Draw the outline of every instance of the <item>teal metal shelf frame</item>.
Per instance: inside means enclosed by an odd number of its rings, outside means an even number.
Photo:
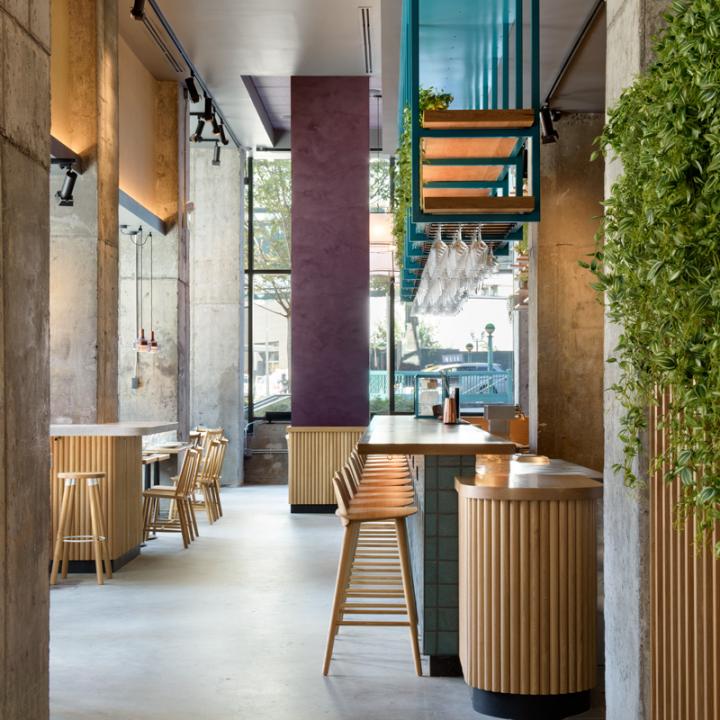
[[[540,221],[540,120],[539,0],[406,0],[403,5],[398,123],[401,134],[406,107],[410,109],[412,174],[412,203],[406,219],[406,237],[401,289],[401,299],[412,300],[425,262],[427,239],[423,229],[428,223],[478,224],[509,227],[503,241],[521,240],[523,223]],[[421,35],[421,10],[442,17],[473,15],[477,24],[468,23],[477,46],[473,64],[464,68],[473,79],[472,102],[465,101],[463,109],[482,110],[532,109],[535,113],[532,125],[526,128],[430,129],[423,127],[419,104],[423,50]],[[423,187],[446,189],[488,189],[493,196],[523,195],[525,177],[527,176],[529,193],[534,199],[534,210],[524,213],[483,213],[443,215],[423,212],[421,204],[421,148],[423,138],[516,138],[512,153],[505,157],[449,158],[423,160],[425,165],[452,166],[500,166],[502,171],[497,180],[424,182]],[[457,27],[449,22],[447,41],[448,52],[457,36]],[[525,87],[525,48],[529,48],[529,89]],[[433,30],[442,34],[442,25],[435,25]]]

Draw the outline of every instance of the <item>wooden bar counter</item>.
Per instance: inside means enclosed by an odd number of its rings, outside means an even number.
[[[101,504],[106,520],[113,569],[120,567],[138,554],[142,539],[142,436],[175,430],[178,423],[164,422],[137,422],[131,423],[78,424],[51,425],[51,507],[52,525],[51,548],[56,534],[63,488],[63,483],[56,475],[61,472],[103,472],[107,475],[101,483]],[[70,535],[90,534],[90,520],[84,483],[79,483],[76,494]],[[88,543],[72,543],[69,549],[70,571],[92,570],[92,545]]]
[[[459,509],[459,651],[465,680],[473,689],[473,706],[478,712],[498,717],[555,720],[582,712],[590,708],[590,689],[595,686],[597,573],[596,568],[596,502],[602,495],[602,484],[582,474],[555,474],[550,470],[536,472],[523,469],[523,473],[485,474],[455,478]]]

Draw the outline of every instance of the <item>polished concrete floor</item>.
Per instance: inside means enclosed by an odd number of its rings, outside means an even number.
[[[257,486],[223,491],[225,517],[211,528],[201,519],[201,537],[187,550],[182,549],[179,535],[163,535],[148,544],[141,556],[116,573],[103,587],[96,586],[93,576],[71,576],[51,591],[51,720],[336,720],[408,720],[481,720],[471,707],[468,688],[461,679],[415,677],[406,629],[344,628],[339,635],[330,677],[322,677],[321,666],[341,535],[338,519],[327,515],[289,515],[285,487]]]

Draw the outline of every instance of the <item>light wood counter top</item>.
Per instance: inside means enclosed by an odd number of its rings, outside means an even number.
[[[123,437],[137,437],[170,431],[177,430],[178,422],[141,421],[131,422],[101,423],[95,424],[51,424],[49,434],[54,437],[65,436]]]
[[[603,485],[585,475],[575,474],[555,474],[547,472],[530,472],[514,473],[505,474],[491,474],[481,475],[477,474],[473,477],[456,477],[455,486],[459,495],[464,498],[518,501],[527,500],[589,500],[602,497]]]
[[[509,455],[516,452],[515,444],[505,439],[494,436],[470,424],[446,425],[434,419],[427,419],[395,415],[397,416],[375,416],[358,443],[358,452],[362,454],[380,453],[418,455],[460,455],[493,454]]]

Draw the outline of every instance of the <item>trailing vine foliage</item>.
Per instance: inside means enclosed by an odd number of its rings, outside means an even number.
[[[406,225],[406,217],[412,202],[411,116],[410,108],[405,106],[403,110],[403,126],[397,156],[394,199],[393,235],[396,242],[396,255],[398,266],[401,267],[403,262]],[[446,110],[453,101],[453,95],[431,88],[420,88],[419,95],[419,102],[420,116],[426,110]]]
[[[675,0],[667,17],[667,27],[656,41],[654,64],[621,95],[598,142],[604,154],[621,159],[624,173],[613,186],[607,202],[597,251],[588,266],[598,279],[594,287],[605,295],[609,317],[623,329],[613,360],[620,365],[619,381],[613,388],[625,409],[619,435],[624,445],[624,462],[617,467],[629,485],[639,483],[634,468],[648,420],[648,408],[658,407],[663,393],[668,404],[659,421],[669,440],[658,456],[652,459],[651,472],[661,472],[668,483],[680,478],[683,491],[677,512],[681,522],[692,512],[699,526],[699,539],[707,539],[720,518],[720,4],[715,0]],[[720,542],[714,549],[720,557]]]

